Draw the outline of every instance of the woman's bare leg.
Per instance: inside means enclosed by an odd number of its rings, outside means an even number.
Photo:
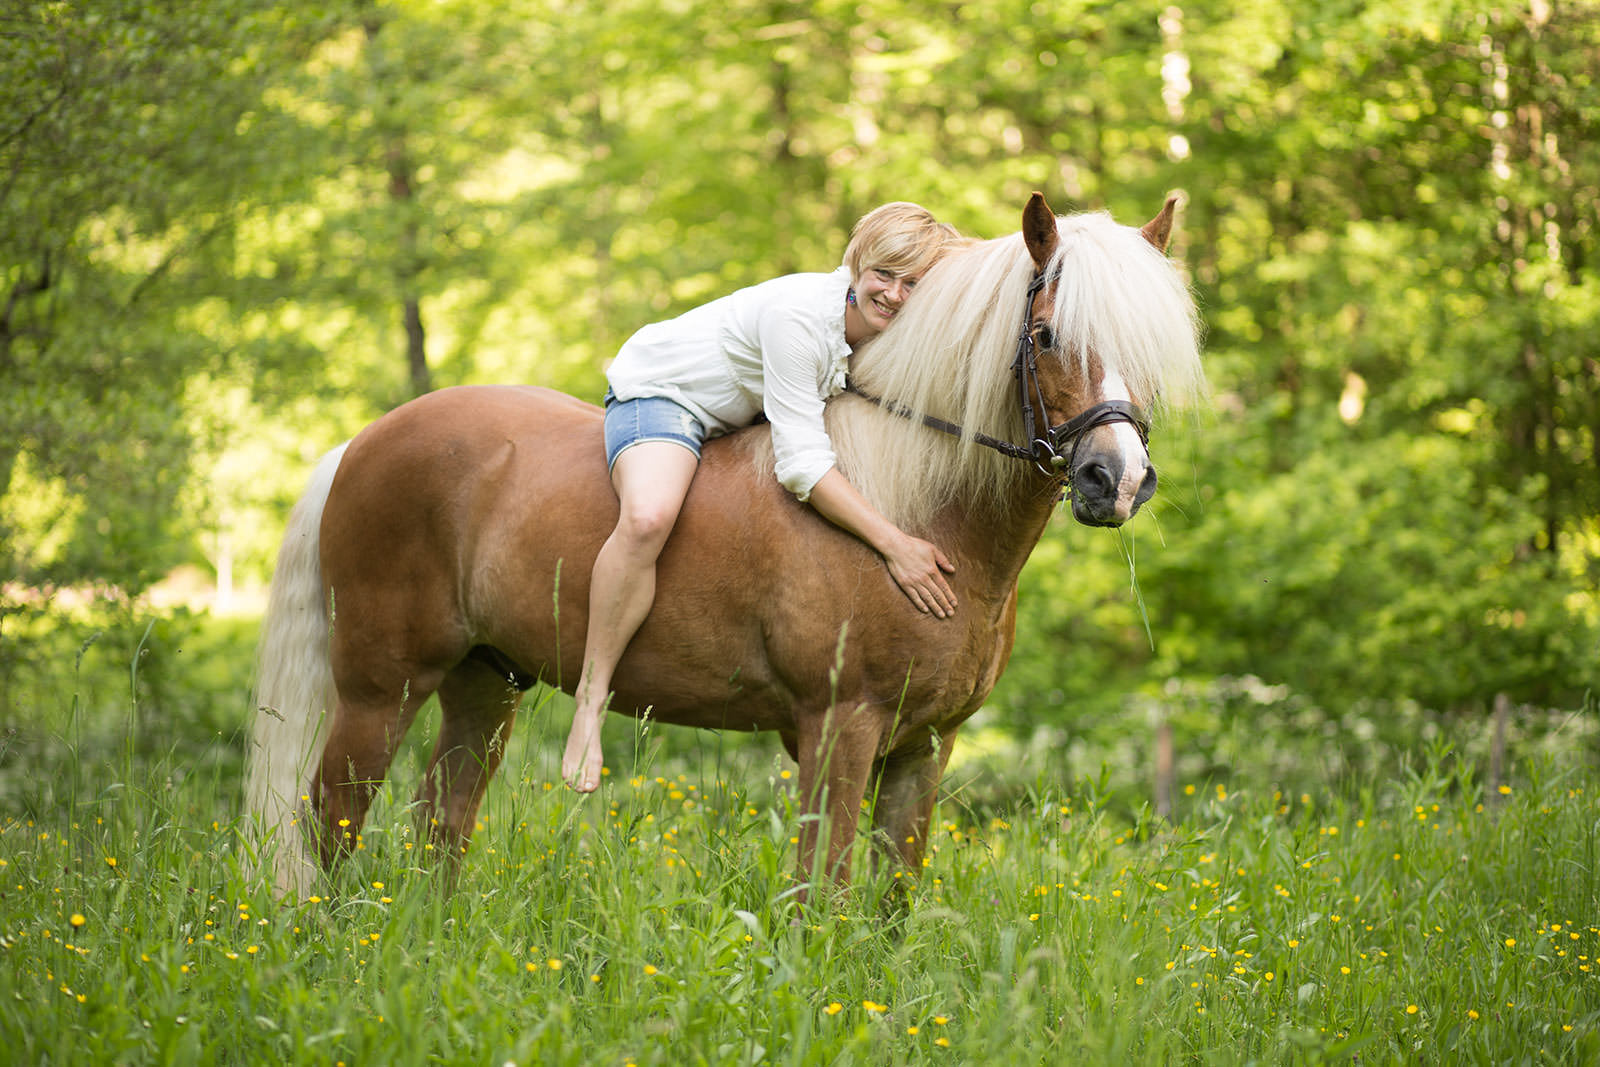
[[[698,458],[686,448],[670,442],[645,441],[628,448],[617,457],[611,476],[621,504],[618,524],[597,555],[592,573],[585,657],[576,694],[577,708],[562,762],[562,779],[582,793],[598,788],[602,765],[600,727],[615,668],[630,640],[648,614],[654,600],[657,559],[674,525],[698,465]]]

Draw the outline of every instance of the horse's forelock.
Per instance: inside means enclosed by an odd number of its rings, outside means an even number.
[[[1062,240],[1049,267],[1059,276],[1051,327],[1066,343],[1064,349],[1084,358],[1093,351],[1107,371],[1116,374],[1146,404],[1161,398],[1180,401],[1192,398],[1203,388],[1198,349],[1198,317],[1189,287],[1174,263],[1147,241],[1137,229],[1116,224],[1107,214],[1097,213],[1063,218],[1058,225]]]

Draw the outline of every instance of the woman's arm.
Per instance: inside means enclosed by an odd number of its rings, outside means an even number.
[[[943,619],[953,615],[958,602],[944,574],[954,572],[954,566],[942,552],[931,543],[904,533],[875,509],[835,467],[829,470],[811,489],[810,504],[827,519],[866,542],[883,557],[894,580],[917,608]]]

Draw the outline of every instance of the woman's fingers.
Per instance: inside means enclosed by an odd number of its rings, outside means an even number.
[[[958,602],[952,588],[945,577],[945,573],[954,571],[954,566],[936,546],[916,538],[909,538],[906,550],[899,558],[887,560],[891,575],[918,610],[944,619],[954,614]]]
[[[957,598],[944,574],[954,572],[954,566],[936,546],[927,544],[932,558],[925,584],[930,588],[932,601],[938,605],[940,617],[947,617],[954,614],[957,604]]]
[[[940,618],[946,618],[953,614],[957,604],[957,600],[939,565],[935,563],[920,574],[910,587],[916,591],[912,601],[922,610],[933,614]]]

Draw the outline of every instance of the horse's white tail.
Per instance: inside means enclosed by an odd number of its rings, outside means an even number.
[[[342,445],[322,457],[304,494],[292,511],[277,562],[258,648],[256,707],[248,765],[246,804],[260,835],[257,845],[263,855],[275,855],[275,880],[279,889],[303,894],[317,874],[318,866],[297,824],[308,789],[310,770],[323,738],[325,718],[334,701],[329,648],[329,605],[323,602],[319,556],[320,523],[333,478],[346,446]]]

